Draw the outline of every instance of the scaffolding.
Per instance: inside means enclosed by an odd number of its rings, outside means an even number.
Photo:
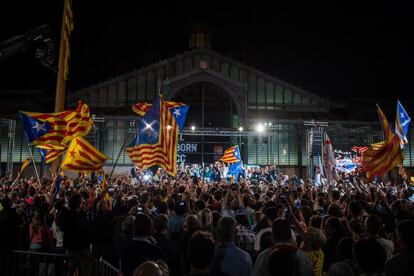
[[[5,175],[11,175],[13,171],[13,153],[15,141],[15,137],[16,121],[11,119],[8,119],[0,118],[0,138],[2,135],[2,130],[3,128],[7,128],[7,136],[8,140],[7,140],[6,161],[6,168]],[[1,162],[1,158],[3,149],[0,148],[0,160]]]

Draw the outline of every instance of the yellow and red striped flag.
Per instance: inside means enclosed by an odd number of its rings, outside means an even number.
[[[19,173],[21,175],[24,171],[29,165],[31,161],[30,158],[26,158],[28,159],[25,159],[22,163]]]
[[[385,140],[378,143],[372,144],[362,157],[362,169],[366,172],[366,176],[368,181],[374,177],[383,175],[398,165],[403,163],[404,158],[401,150],[399,137],[392,132],[389,126],[388,121],[386,117],[382,111],[379,106],[377,106],[378,112],[383,130]]]
[[[231,147],[224,151],[223,156],[219,160],[227,163],[232,163],[239,162],[241,159],[240,154],[239,147],[238,145],[236,146]]]
[[[82,137],[77,137],[73,139],[66,152],[66,154],[61,166],[62,169],[71,171],[82,172],[92,172],[101,170],[103,166],[104,162],[110,158],[108,157],[93,146]]]
[[[70,48],[70,36],[73,29],[74,28],[73,19],[72,0],[65,0],[64,7],[63,21],[62,32],[62,36],[61,43],[63,44],[64,50],[64,79],[67,80],[67,78],[69,71]]]
[[[148,110],[140,110],[144,116],[139,123],[138,133],[134,142],[126,150],[127,154],[135,165],[141,168],[148,168],[157,165],[165,169],[167,173],[174,176],[176,173],[177,163],[176,165],[178,140],[179,131],[183,127],[187,112],[189,107],[183,103],[169,102],[164,101],[161,96],[157,96],[155,101]],[[146,108],[149,104],[141,105]]]
[[[52,144],[59,146],[70,141],[72,139],[79,136],[84,136],[88,134],[93,125],[93,121],[90,115],[90,111],[88,105],[81,102],[80,101],[76,110],[70,110],[54,113],[20,112],[20,117],[22,121],[28,142],[33,145]]]
[[[49,164],[50,163],[63,154],[68,147],[69,146],[62,144],[64,145],[45,144],[41,144],[43,145],[39,145],[36,147],[45,150],[46,152],[44,159],[45,164]]]
[[[148,112],[150,109],[152,105],[153,104],[147,103],[137,103],[132,106],[132,110],[137,114],[140,116],[144,116],[146,112]],[[168,109],[185,106],[185,104],[180,102],[166,101],[164,101],[165,104]]]

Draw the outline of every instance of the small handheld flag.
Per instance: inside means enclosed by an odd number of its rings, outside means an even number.
[[[397,101],[397,111],[395,125],[395,133],[399,136],[401,145],[403,145],[408,143],[407,134],[409,129],[409,125],[411,121],[411,119],[406,111],[400,102],[401,101]]]
[[[29,165],[31,161],[29,157],[28,159],[25,159],[22,163],[21,168],[19,172],[20,176],[24,171]]]
[[[223,155],[219,160],[227,163],[233,163],[237,162],[241,160],[240,154],[239,147],[238,145],[231,147],[226,150],[225,151]]]

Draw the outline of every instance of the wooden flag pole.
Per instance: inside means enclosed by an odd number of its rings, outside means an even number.
[[[37,179],[39,183],[40,186],[41,184],[40,178],[39,176],[36,165],[32,150],[31,146],[29,144],[28,146],[31,158],[33,164]]]
[[[115,161],[108,180],[111,180],[113,173],[118,162],[119,158],[125,147],[129,138],[130,137],[132,132],[129,132],[121,148]]]

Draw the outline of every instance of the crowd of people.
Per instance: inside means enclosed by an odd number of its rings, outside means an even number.
[[[393,179],[366,183],[359,177],[343,174],[338,178],[318,184],[292,176],[287,176],[273,166],[249,169],[235,177],[225,175],[225,166],[217,164],[202,170],[197,166],[181,166],[176,177],[168,176],[160,169],[153,173],[147,170],[132,170],[130,175],[119,175],[107,180],[107,189],[103,192],[100,178],[56,176],[39,182],[34,178],[22,178],[18,181],[5,177],[0,179],[0,248],[3,253],[18,250],[67,254],[70,260],[70,271],[77,270],[81,276],[87,269],[89,259],[101,257],[120,269],[122,275],[254,275],[296,275],[332,276],[341,275],[414,275],[414,252],[413,187],[403,179],[397,183]],[[59,179],[60,185],[58,190],[56,183]]]

